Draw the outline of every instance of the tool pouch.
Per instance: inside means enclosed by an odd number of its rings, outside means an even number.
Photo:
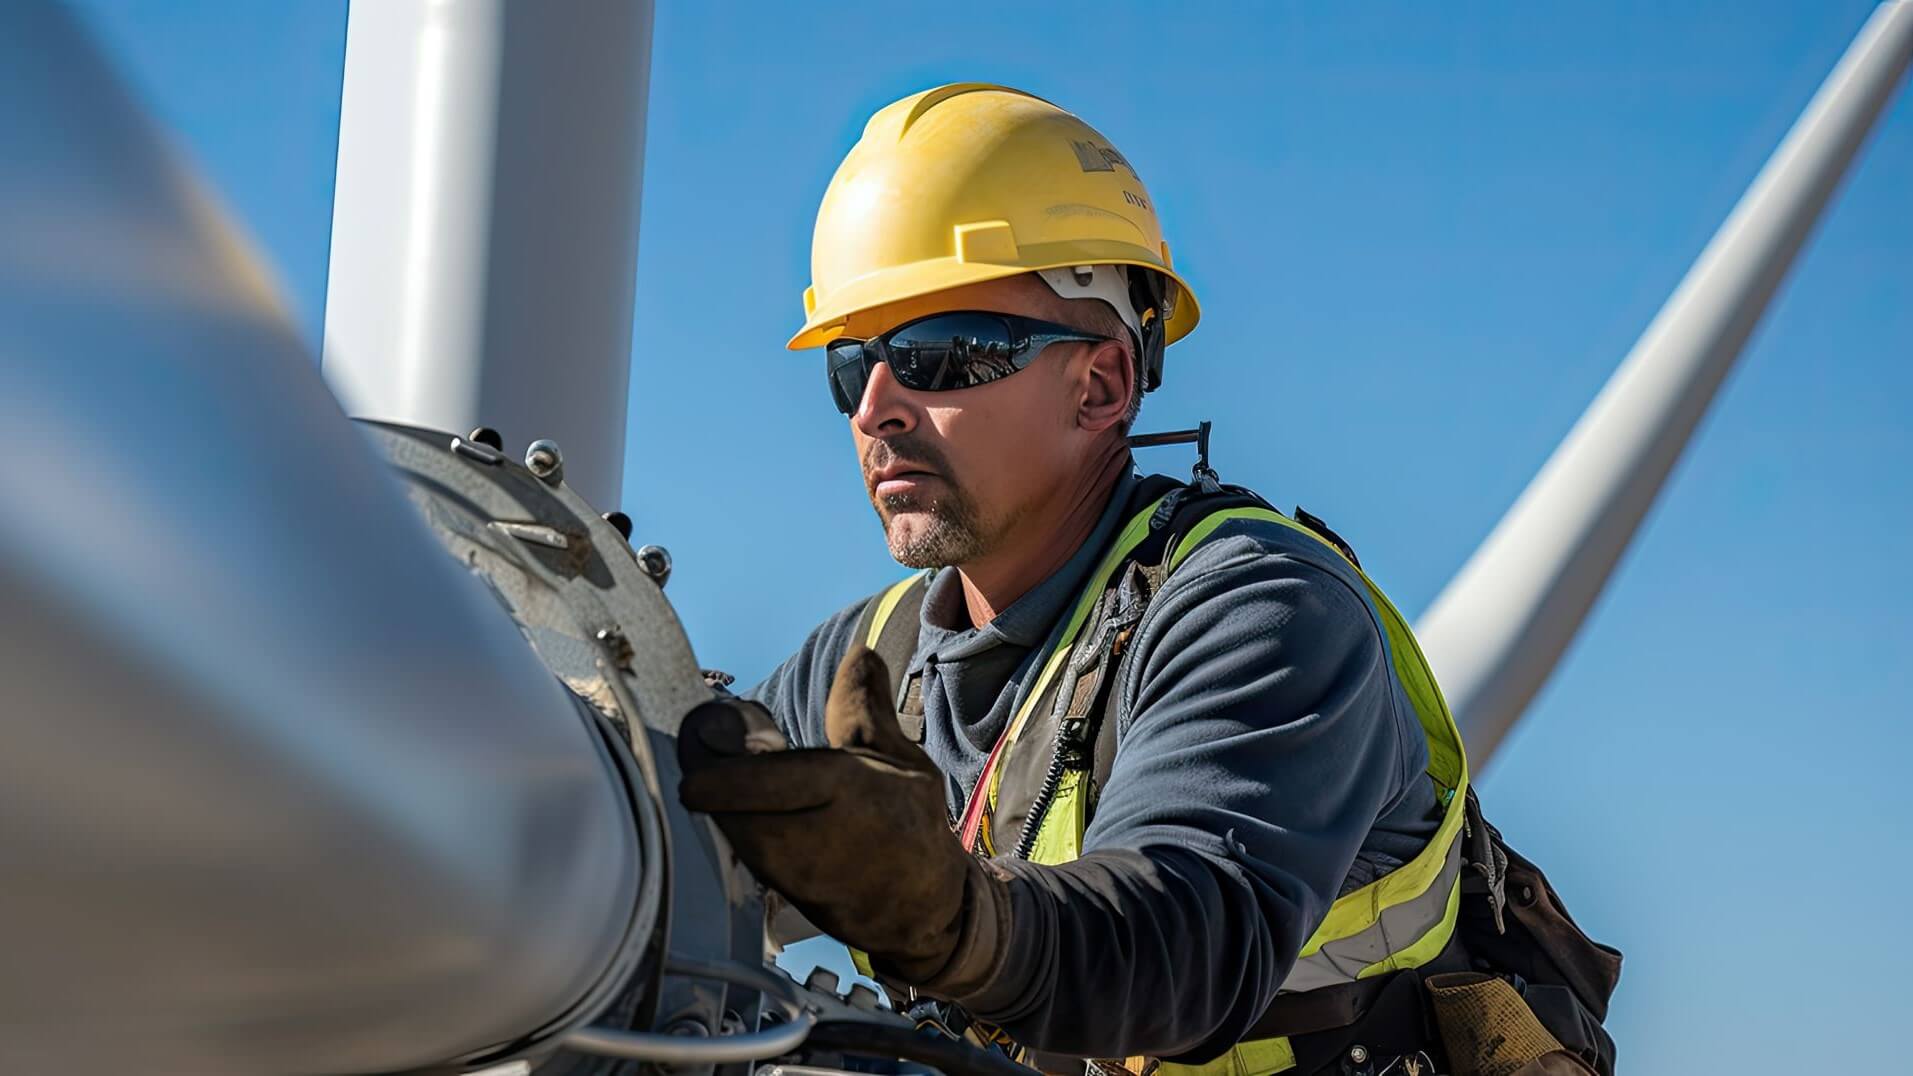
[[[1579,928],[1540,869],[1506,845],[1499,832],[1482,818],[1471,788],[1467,814],[1468,840],[1463,849],[1472,870],[1464,872],[1457,925],[1458,938],[1476,971],[1494,973],[1506,991],[1493,991],[1523,1008],[1556,1043],[1586,1066],[1581,1071],[1613,1076],[1616,1047],[1602,1025],[1620,974],[1621,953],[1591,939]],[[1457,1057],[1453,1063],[1457,1072],[1469,1071]],[[1442,1034],[1445,1044],[1449,1033],[1444,1023]]]
[[[1429,976],[1424,983],[1452,1076],[1593,1076],[1594,1070],[1564,1046],[1545,1028],[1514,985],[1504,979],[1478,971]]]

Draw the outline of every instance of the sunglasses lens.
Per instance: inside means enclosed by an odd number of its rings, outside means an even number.
[[[1016,340],[1006,319],[979,313],[953,313],[929,317],[896,330],[887,338],[889,363],[899,382],[912,390],[933,391],[968,388],[992,382],[1021,369],[1015,362]]]
[[[873,341],[839,340],[826,347],[827,369],[834,401],[845,415],[855,414],[875,363],[886,362],[899,384],[914,391],[945,391],[986,385],[1018,371],[1032,359],[1033,341],[1019,336],[1009,317],[985,312],[953,312],[931,316],[899,327]],[[1047,331],[1061,327],[1032,322]]]
[[[844,415],[854,414],[860,403],[868,377],[869,367],[864,361],[864,344],[860,341],[841,341],[828,346],[826,353],[828,375],[835,404]]]

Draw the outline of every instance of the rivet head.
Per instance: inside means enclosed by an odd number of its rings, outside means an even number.
[[[503,450],[503,441],[501,435],[496,429],[480,426],[475,428],[467,435],[466,440],[476,443],[485,445],[495,450]]]
[[[1348,1055],[1351,1062],[1358,1065],[1366,1063],[1369,1057],[1369,1052],[1363,1045],[1355,1045],[1350,1048]]]
[[[629,516],[623,512],[614,510],[603,515],[604,520],[611,526],[620,533],[622,537],[628,541],[633,533],[633,523]]]
[[[637,551],[636,555],[639,567],[662,588],[671,574],[672,566],[670,554],[663,547],[655,545],[646,545]]]
[[[556,442],[544,438],[532,442],[527,449],[525,457],[525,466],[536,476],[549,482],[558,482],[562,476],[563,460],[561,450]]]

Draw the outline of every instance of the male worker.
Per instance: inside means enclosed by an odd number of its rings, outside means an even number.
[[[818,925],[856,950],[899,993],[945,999],[1043,1057],[1214,1059],[1237,1073],[1280,1071],[1298,1062],[1271,1003],[1432,961],[1452,936],[1465,772],[1449,720],[1406,631],[1324,527],[1314,534],[1238,494],[1135,476],[1127,436],[1142,395],[1161,378],[1162,349],[1196,326],[1198,303],[1172,267],[1151,200],[1128,161],[1095,130],[1053,104],[1005,87],[964,83],[920,93],[878,111],[832,181],[817,217],[806,322],[789,347],[825,347],[829,380],[893,557],[925,572],[828,618],[750,697],[767,707],[702,710],[683,732],[684,802],[715,815],[741,859]],[[1309,1013],[1295,1031],[1338,1025]]]

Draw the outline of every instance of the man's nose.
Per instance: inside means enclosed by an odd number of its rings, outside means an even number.
[[[917,412],[909,391],[897,381],[887,363],[876,363],[868,378],[856,413],[852,417],[852,421],[863,434],[869,437],[892,436],[910,432],[917,424]]]

